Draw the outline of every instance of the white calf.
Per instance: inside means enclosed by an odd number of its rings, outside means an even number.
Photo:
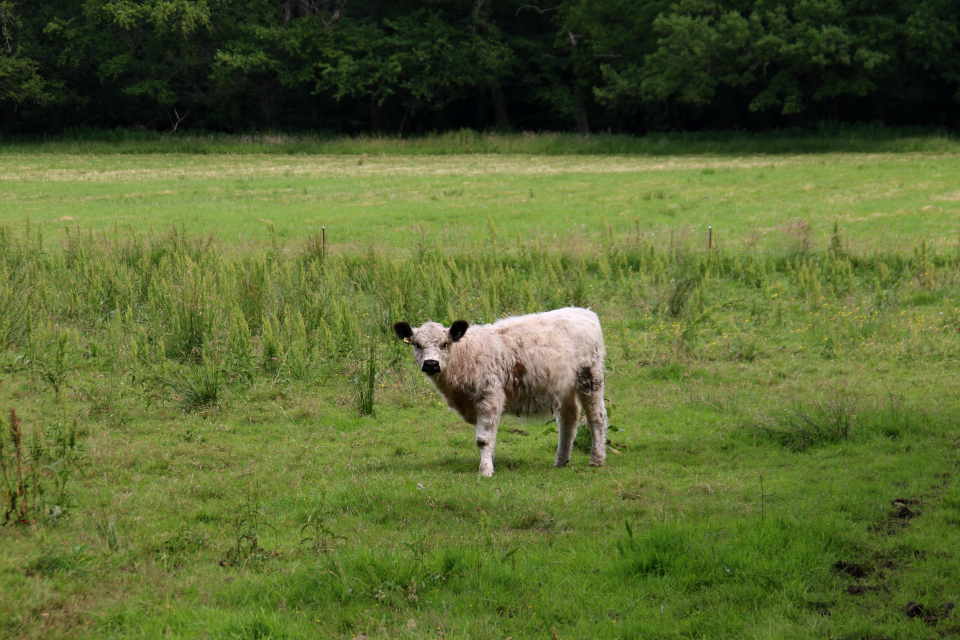
[[[603,395],[605,350],[601,326],[595,312],[580,308],[566,308],[548,312],[508,318],[487,325],[471,326],[464,320],[454,321],[449,330],[437,323],[429,322],[414,330],[407,322],[395,322],[394,331],[401,340],[412,345],[417,364],[447,401],[467,422],[476,426],[476,441],[480,451],[480,475],[492,476],[494,451],[500,417],[505,413],[525,416],[552,413],[558,417],[559,437],[555,466],[562,467],[568,463],[579,420],[579,404],[583,406],[592,434],[591,466],[602,466],[606,456],[607,419]]]

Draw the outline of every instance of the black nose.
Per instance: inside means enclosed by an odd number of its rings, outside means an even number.
[[[433,375],[440,372],[440,365],[438,361],[434,360],[425,360],[422,365],[421,370],[425,373],[429,375]]]

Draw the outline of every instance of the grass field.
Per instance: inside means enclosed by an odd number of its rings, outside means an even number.
[[[926,638],[960,633],[953,605],[960,596],[960,448],[957,379],[960,348],[960,156],[939,148],[929,152],[674,156],[147,154],[58,154],[28,150],[0,153],[0,437],[4,492],[0,494],[0,637],[155,638],[542,638],[737,637]],[[567,305],[591,306],[602,318],[607,344],[607,405],[613,427],[606,467],[594,470],[581,450],[566,469],[552,468],[557,428],[550,422],[507,422],[501,427],[494,478],[478,478],[473,429],[444,407],[389,328],[393,320],[480,321]],[[713,225],[716,248],[706,249],[706,225]]]
[[[932,247],[957,246],[955,221],[960,205],[960,170],[954,154],[833,154],[792,156],[642,158],[623,156],[344,156],[62,155],[0,156],[0,197],[7,220],[32,220],[52,232],[69,226],[95,230],[118,226],[141,232],[181,226],[190,234],[214,234],[226,244],[264,238],[271,227],[280,239],[303,237],[326,227],[333,243],[365,249],[370,246],[405,247],[438,239],[461,250],[491,237],[487,218],[492,219],[503,242],[537,238],[547,247],[573,238],[580,244],[593,241],[604,223],[618,237],[644,237],[657,242],[706,244],[706,226],[712,225],[720,247],[792,250],[798,233],[824,245],[835,221],[840,223],[854,248],[899,251],[926,238]]]

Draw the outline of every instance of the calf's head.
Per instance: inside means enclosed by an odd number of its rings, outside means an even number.
[[[394,330],[399,339],[413,346],[414,354],[418,366],[429,376],[433,376],[445,370],[449,360],[452,344],[460,340],[466,332],[469,326],[468,322],[463,320],[457,320],[447,329],[438,323],[430,322],[424,324],[418,328],[413,328],[406,322],[398,322],[393,325]]]

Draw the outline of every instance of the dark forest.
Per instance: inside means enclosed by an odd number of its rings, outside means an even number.
[[[960,3],[955,0],[648,0],[553,0],[535,4],[506,0],[27,0],[0,2],[0,101],[4,133],[29,135],[119,128],[155,131],[376,133],[409,134],[465,128],[488,131],[553,131],[646,133],[653,131],[738,130],[750,131],[856,123],[957,128],[960,122]]]

